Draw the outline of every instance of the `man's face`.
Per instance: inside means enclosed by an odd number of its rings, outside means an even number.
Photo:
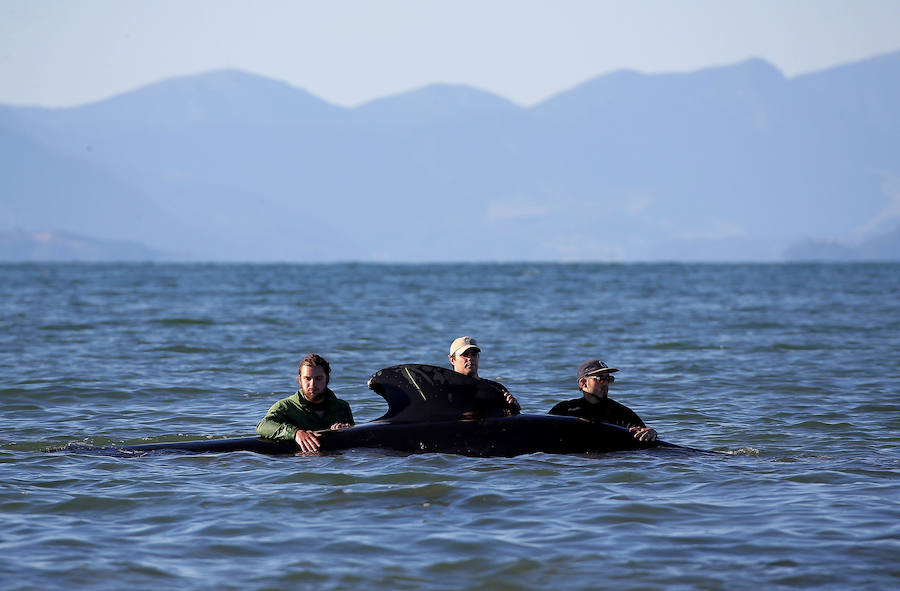
[[[471,348],[465,351],[448,357],[455,371],[462,374],[474,377],[478,376],[479,353],[477,349]]]
[[[307,400],[311,402],[320,402],[323,398],[323,394],[327,385],[327,377],[323,367],[311,367],[305,365],[301,367],[299,378],[302,393]]]
[[[607,397],[609,386],[609,374],[604,373],[596,376],[592,376],[581,379],[579,384],[583,392],[589,400],[592,398],[601,399]]]

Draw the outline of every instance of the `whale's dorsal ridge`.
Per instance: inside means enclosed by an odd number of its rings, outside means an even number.
[[[447,368],[423,364],[403,364],[385,368],[372,375],[368,382],[368,387],[383,397],[388,405],[388,411],[377,420],[392,422],[417,422],[470,419],[504,415],[507,404],[499,385],[493,382],[463,375]]]

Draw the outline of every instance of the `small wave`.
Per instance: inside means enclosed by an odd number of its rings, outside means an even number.
[[[217,323],[211,319],[199,318],[176,317],[174,318],[163,318],[154,320],[153,323],[168,326],[197,325],[214,325]]]
[[[40,330],[49,331],[77,331],[92,330],[97,327],[93,324],[60,323],[62,324],[49,324],[40,326]]]
[[[209,353],[215,352],[213,349],[201,347],[195,347],[184,345],[173,345],[175,346],[158,347],[150,349],[147,351],[156,352],[185,353],[186,354]]]
[[[760,452],[758,449],[751,447],[743,447],[738,449],[725,452],[731,455],[747,456],[752,457],[760,457]]]
[[[67,453],[94,453],[112,449],[117,445],[121,445],[121,441],[111,439],[97,436],[93,436],[74,441],[61,441],[49,443],[45,441],[39,442],[27,442],[20,444],[22,448],[27,448],[31,451],[38,451],[46,453],[66,452]]]
[[[821,343],[811,343],[807,344],[795,343],[775,343],[769,346],[757,348],[757,351],[764,351],[768,350],[779,351],[812,351],[826,349]]]
[[[679,341],[666,342],[658,341],[651,346],[652,349],[661,350],[692,350],[690,351],[699,350],[705,350],[712,348],[707,344],[702,344]]]

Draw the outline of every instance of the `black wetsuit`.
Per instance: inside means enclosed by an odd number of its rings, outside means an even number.
[[[628,428],[635,427],[647,427],[637,414],[627,407],[609,398],[603,398],[596,404],[592,404],[583,397],[569,400],[558,403],[547,414],[579,417],[594,422],[600,422],[612,424]]]

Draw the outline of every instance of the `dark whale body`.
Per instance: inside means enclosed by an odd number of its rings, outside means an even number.
[[[522,414],[510,417],[410,423],[369,422],[351,428],[319,432],[320,452],[331,452],[357,448],[376,448],[409,453],[444,453],[482,457],[500,456],[507,457],[538,452],[561,454],[571,454],[641,449],[669,445],[663,442],[643,443],[635,440],[627,430],[617,426],[593,423],[570,417]],[[126,453],[170,452],[213,453],[248,451],[271,455],[296,455],[300,448],[291,440],[278,440],[255,437],[127,445],[116,449]]]
[[[382,369],[370,378],[368,386],[388,402],[388,413],[377,419],[348,429],[319,431],[320,453],[357,448],[375,448],[410,453],[444,453],[483,457],[497,456],[506,457],[532,453],[575,454],[643,449],[657,447],[681,447],[663,442],[639,442],[623,427],[562,416],[523,414],[507,416],[507,404],[497,383],[461,375],[446,368],[417,364],[405,364]],[[273,455],[294,455],[300,450],[294,441],[245,437],[228,439],[145,444],[120,447],[116,451],[128,454],[160,452],[213,453],[219,452],[248,451]]]

